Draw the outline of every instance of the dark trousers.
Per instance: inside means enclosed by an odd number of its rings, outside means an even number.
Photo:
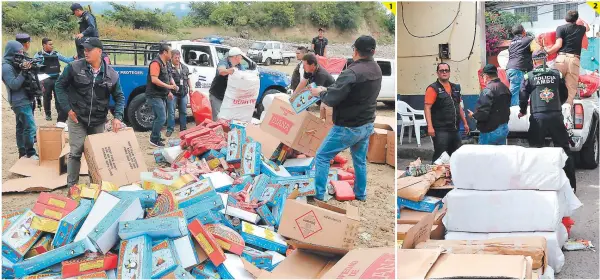
[[[61,110],[58,103],[58,99],[56,98],[56,94],[54,89],[55,87],[56,78],[48,78],[43,81],[44,85],[43,100],[43,106],[46,116],[51,116],[51,101],[54,96],[55,103],[54,105],[58,115],[57,122],[66,122],[68,117],[68,113]]]
[[[550,136],[555,147],[563,148],[564,152],[567,154],[568,158],[565,164],[564,170],[570,182],[572,188],[576,191],[576,180],[574,159],[570,150],[569,137],[563,121],[563,115],[559,112],[555,112],[551,113],[544,113],[532,114],[529,119],[530,124],[528,132],[528,139],[530,147],[543,147],[545,142],[545,138],[548,134]]]
[[[462,144],[460,135],[458,131],[443,131],[435,130],[435,137],[432,137],[434,148],[434,153],[432,161],[433,162],[439,158],[445,151],[450,155],[459,148]]]

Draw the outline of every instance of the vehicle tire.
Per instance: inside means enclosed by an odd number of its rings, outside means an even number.
[[[598,131],[595,131],[594,134],[589,136],[586,142],[583,146],[579,153],[579,164],[581,168],[586,169],[594,169],[598,167],[599,163],[599,136]]]
[[[261,100],[257,100],[256,112],[254,116],[255,118],[259,119],[262,113],[265,109],[263,106],[262,102],[265,96],[272,94],[281,93],[281,91],[274,89],[270,89],[266,91],[265,92],[262,97]]]
[[[266,58],[265,62],[264,63],[265,66],[269,66],[273,63],[272,62],[271,58]]]
[[[387,107],[394,108],[396,104],[394,101],[393,101],[385,101],[383,102]]]
[[[130,103],[127,109],[127,114],[128,120],[131,126],[137,131],[149,131],[152,127],[152,123],[154,119],[154,115],[150,106],[146,102],[146,97],[145,92],[136,96]]]
[[[287,66],[287,64],[288,66],[290,62],[290,58],[284,58],[283,61],[283,65]]]

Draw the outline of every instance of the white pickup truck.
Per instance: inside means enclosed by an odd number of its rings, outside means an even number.
[[[375,58],[375,60],[381,68],[383,77],[382,78],[382,83],[380,92],[377,101],[381,102],[390,107],[394,107],[395,105],[397,94],[395,93],[396,79],[396,61],[392,59]],[[342,71],[346,69],[348,65],[352,64],[353,62],[352,58],[348,58],[347,62]],[[331,75],[336,79],[338,78],[339,74]]]
[[[257,63],[262,64],[268,66],[274,63],[280,62],[284,65],[288,65],[291,60],[295,58],[295,52],[283,52],[283,43],[276,41],[257,41],[253,43],[248,52],[248,57]]]

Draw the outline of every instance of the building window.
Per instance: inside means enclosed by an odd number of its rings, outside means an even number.
[[[515,10],[515,14],[521,16],[526,16],[528,20],[528,21],[535,22],[538,20],[538,15],[537,6],[532,6],[534,7],[528,7],[516,8]]]
[[[566,4],[559,4],[553,5],[553,19],[556,20],[561,20],[565,18],[567,12],[571,10],[573,10],[577,11],[579,3],[570,3]]]

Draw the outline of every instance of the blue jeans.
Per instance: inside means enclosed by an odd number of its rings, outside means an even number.
[[[501,124],[498,128],[493,131],[485,133],[481,133],[479,139],[479,144],[484,145],[506,145],[507,137],[509,132],[508,128],[508,124]]]
[[[17,107],[12,107],[13,112],[15,113],[16,121],[16,139],[19,155],[19,157],[25,156],[30,157],[36,155],[36,151],[34,147],[34,142],[36,131],[36,126],[33,113],[33,109],[32,105],[28,104]]]
[[[511,106],[518,106],[519,104],[519,98],[521,86],[524,79],[524,72],[520,70],[514,69],[509,69],[506,71],[510,86],[509,88],[511,93]]]
[[[370,123],[357,127],[343,127],[334,125],[322,143],[316,154],[315,164],[316,170],[315,180],[316,192],[316,199],[324,200],[324,195],[327,190],[327,179],[330,167],[330,160],[334,158],[338,153],[350,147],[355,173],[355,178],[354,191],[356,199],[362,200],[366,200],[367,171],[366,158],[369,142],[369,138],[373,131],[374,125]]]
[[[175,97],[171,100],[167,98],[167,131],[174,132],[175,120],[175,104],[178,104],[179,108],[179,115],[180,131],[186,130],[187,113],[186,115],[188,100],[188,95],[181,97]]]
[[[161,139],[161,130],[164,125],[166,121],[166,103],[165,99],[161,98],[152,97],[148,97],[147,100],[148,105],[151,106],[154,116],[152,128],[152,132],[150,137],[150,141],[157,142]]]

